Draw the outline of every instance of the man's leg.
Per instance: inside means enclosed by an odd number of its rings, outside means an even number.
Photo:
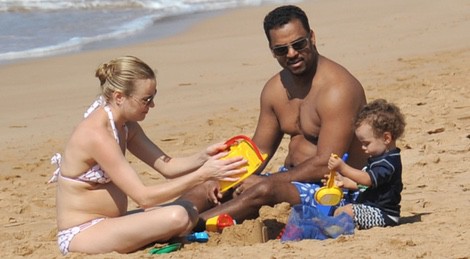
[[[197,208],[198,212],[203,212],[217,205],[213,203],[208,197],[209,189],[212,188],[212,183],[208,182],[207,182],[193,188],[181,196],[178,200],[182,200],[189,201]]]
[[[259,210],[263,205],[273,206],[276,204],[283,202],[287,202],[292,205],[300,203],[299,193],[296,187],[290,183],[280,183],[268,180],[266,180],[246,190],[240,195],[227,201],[220,205],[205,211],[200,211],[200,218],[205,221],[210,218],[218,215],[226,213],[228,214],[239,223],[240,223],[247,219],[253,219],[259,216]]]

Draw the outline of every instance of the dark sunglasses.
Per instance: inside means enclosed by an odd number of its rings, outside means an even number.
[[[153,101],[156,94],[154,95],[152,95],[146,98],[139,99],[134,97],[134,96],[131,95],[131,97],[135,100],[139,102],[143,105],[145,106],[149,106],[152,101]]]
[[[296,51],[300,51],[304,49],[308,46],[310,34],[305,37],[297,40],[288,44],[279,46],[276,46],[272,48],[271,49],[275,56],[284,56],[288,53],[289,49],[289,47],[291,47]]]

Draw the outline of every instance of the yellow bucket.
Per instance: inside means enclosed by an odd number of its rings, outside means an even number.
[[[322,205],[334,206],[340,203],[341,200],[343,196],[343,192],[342,189],[335,185],[334,181],[335,181],[336,172],[334,171],[330,171],[329,174],[329,178],[326,184],[326,186],[322,187],[315,193],[314,197],[317,202]],[[347,155],[346,154],[344,158],[343,156],[343,160],[347,160]],[[336,157],[338,156],[334,154],[333,154],[332,155]]]
[[[330,171],[330,175],[326,186],[320,188],[315,194],[315,199],[319,204],[324,205],[333,206],[339,204],[343,196],[343,192],[342,189],[334,185],[334,181],[336,173],[335,171]]]
[[[247,171],[245,173],[238,175],[233,176],[236,177],[240,177],[236,182],[224,181],[220,181],[220,189],[222,193],[228,190],[242,181],[248,177],[255,172],[264,161],[268,155],[261,153],[253,141],[249,137],[242,135],[237,135],[226,141],[226,144],[229,145],[229,154],[223,158],[227,158],[241,156],[245,158],[248,161],[246,167]]]

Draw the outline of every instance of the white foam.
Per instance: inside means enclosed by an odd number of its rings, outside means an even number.
[[[85,45],[111,39],[118,39],[128,37],[149,27],[154,25],[159,19],[209,11],[222,10],[242,6],[251,6],[274,3],[300,2],[295,0],[157,0],[27,0],[0,0],[0,14],[7,11],[10,16],[15,15],[30,32],[24,34],[19,30],[8,30],[8,28],[0,28],[0,41],[3,37],[3,49],[0,45],[0,63],[19,59],[43,57],[82,50]],[[83,17],[77,14],[76,22],[81,24],[77,27],[82,31],[74,31],[68,23],[76,23],[67,18],[62,26],[55,15],[49,23],[40,25],[33,21],[28,21],[28,17],[40,14],[46,17],[63,13],[66,15],[72,12],[76,14],[83,12]],[[116,13],[123,16],[123,19],[111,24],[99,24],[95,17],[89,24],[83,23],[83,19],[91,19],[94,12],[98,14],[101,12]],[[45,32],[39,30],[43,28],[53,28]],[[36,39],[35,31],[39,34]],[[47,26],[35,28],[33,26]],[[69,31],[60,31],[64,29]]]

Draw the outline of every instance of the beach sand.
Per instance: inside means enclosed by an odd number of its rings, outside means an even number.
[[[270,241],[259,243],[256,221],[248,221],[225,231],[219,235],[213,234],[208,244],[193,243],[176,252],[158,256],[162,258],[403,258],[470,258],[470,176],[469,172],[470,124],[469,84],[470,80],[470,4],[464,0],[447,1],[431,0],[406,1],[339,0],[334,1],[309,1],[299,4],[307,13],[315,32],[319,52],[343,65],[360,80],[366,90],[368,100],[384,98],[399,105],[406,116],[407,124],[405,136],[398,144],[402,151],[404,189],[402,193],[402,224],[396,227],[356,230],[354,235],[321,241],[311,240],[283,243],[275,239],[276,229],[270,226]],[[4,258],[62,258],[56,245],[55,202],[55,184],[46,184],[54,169],[49,160],[53,152],[61,152],[69,135],[99,91],[98,82],[93,72],[100,63],[121,55],[136,55],[158,70],[158,94],[155,107],[142,124],[149,137],[172,156],[191,154],[209,145],[238,134],[253,135],[259,110],[259,94],[266,80],[280,69],[270,53],[262,28],[262,20],[273,5],[233,10],[194,25],[187,31],[168,38],[136,45],[28,61],[0,67],[1,88],[0,101],[0,208],[1,220],[0,251]],[[273,208],[264,206],[259,221],[285,222],[290,209],[284,203]],[[129,160],[147,184],[164,181],[147,166],[128,155]],[[91,256],[87,258],[150,258],[149,249],[143,249],[129,255],[111,254]],[[281,165],[286,152],[286,137],[268,169],[276,168]],[[67,258],[82,258],[84,254],[69,254]],[[136,208],[132,201],[129,208]]]

